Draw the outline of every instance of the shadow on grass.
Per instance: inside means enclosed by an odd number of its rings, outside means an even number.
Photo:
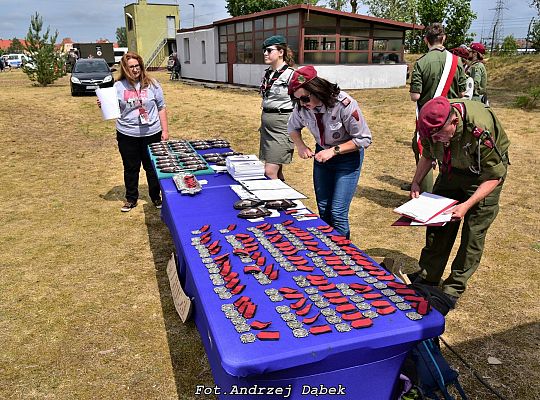
[[[376,178],[382,182],[387,183],[398,188],[405,184],[409,184],[412,182],[405,180],[396,178],[396,177],[389,175],[381,175]],[[408,192],[403,192],[406,193]]]
[[[450,344],[451,348],[471,366],[492,387],[507,399],[536,399],[540,390],[540,382],[537,370],[530,371],[522,366],[538,365],[538,342],[540,338],[540,323],[533,322],[526,324],[520,325],[506,331],[472,340],[464,341],[457,344]],[[466,393],[477,399],[497,399],[498,397],[485,388],[459,358],[442,343],[441,349],[454,369],[458,370],[460,375],[459,379]],[[486,359],[491,356],[501,361],[501,365],[490,365]],[[516,346],[519,342],[520,350],[516,352]],[[457,308],[453,313],[459,312],[459,304]]]
[[[396,266],[401,266],[402,272],[406,273],[410,273],[414,272],[418,270],[418,262],[417,258],[412,257],[399,251],[394,249],[380,248],[369,248],[363,250],[371,257],[384,257],[393,259]]]
[[[395,208],[399,206],[409,200],[408,192],[404,191],[402,195],[387,190],[374,188],[360,185],[357,190],[355,194],[355,198],[364,198],[386,208]],[[397,179],[396,179],[396,181],[402,181]]]
[[[192,319],[184,324],[177,313],[172,299],[167,271],[167,265],[172,253],[176,251],[167,227],[160,218],[160,212],[151,204],[144,204],[143,206],[150,247],[154,259],[156,281],[159,289],[163,317],[177,393],[179,399],[191,399],[196,390],[196,386],[201,384],[212,386],[213,382],[209,366],[201,340],[195,325]]]
[[[122,186],[115,186],[110,189],[107,193],[103,194],[99,194],[100,198],[107,201],[125,201],[125,188],[122,184]],[[139,185],[139,199],[145,201],[149,203],[151,202],[150,198],[148,194],[148,185]]]

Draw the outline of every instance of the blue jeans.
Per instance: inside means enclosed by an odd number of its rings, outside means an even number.
[[[343,154],[335,156],[325,163],[320,163],[314,160],[313,179],[319,214],[324,221],[335,228],[341,234],[349,238],[350,232],[348,216],[350,205],[354,196],[359,179],[364,156],[364,149],[362,148],[357,152]],[[322,150],[318,145],[316,152]]]

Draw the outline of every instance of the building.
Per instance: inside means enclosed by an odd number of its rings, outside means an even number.
[[[129,50],[137,52],[143,59],[147,67],[152,68],[159,67],[168,55],[176,51],[175,34],[179,27],[179,10],[177,4],[153,4],[149,3],[145,0],[138,0],[138,2],[126,5],[124,8],[127,40]]]
[[[265,66],[263,61],[262,44],[265,38],[277,34],[284,35],[296,56],[297,64],[302,65],[312,64],[316,67],[320,75],[346,89],[399,87],[405,85],[407,74],[407,66],[404,61],[405,31],[415,29],[423,29],[423,26],[300,4],[217,21],[210,25],[179,30],[176,38],[179,58],[182,64],[182,77],[202,80],[255,86],[259,85]]]

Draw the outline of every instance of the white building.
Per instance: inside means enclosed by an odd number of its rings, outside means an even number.
[[[288,45],[292,48],[298,65],[314,65],[321,76],[345,89],[382,88],[399,87],[405,85],[407,76],[407,66],[404,60],[405,31],[413,29],[423,29],[423,26],[300,4],[217,21],[210,25],[179,30],[176,36],[178,54],[182,67],[182,77],[191,79],[254,86],[259,86],[266,67],[263,61],[262,44],[266,38],[278,34],[286,37]]]

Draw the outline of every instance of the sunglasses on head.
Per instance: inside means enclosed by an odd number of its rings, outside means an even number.
[[[310,102],[310,96],[312,95],[308,94],[310,95],[306,95],[298,97],[292,96],[292,100],[295,102],[308,103]]]
[[[263,49],[263,53],[266,54],[266,53],[270,54],[272,51],[277,50],[278,50],[277,48],[273,47],[267,47]]]

